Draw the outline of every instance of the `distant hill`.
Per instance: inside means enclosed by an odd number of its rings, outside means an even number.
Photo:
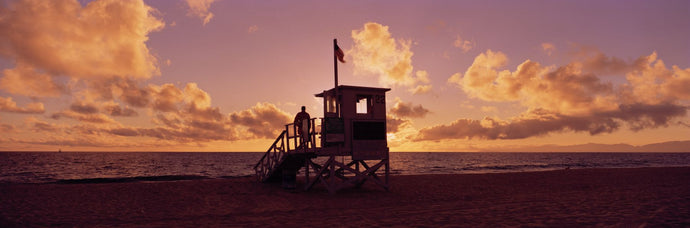
[[[671,141],[666,142],[635,146],[627,144],[598,144],[594,143],[571,145],[547,145],[535,146],[513,147],[501,147],[482,150],[482,152],[690,152],[690,141]]]

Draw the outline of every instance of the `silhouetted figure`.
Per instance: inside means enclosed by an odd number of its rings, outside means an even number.
[[[309,135],[310,123],[310,115],[304,110],[306,110],[305,106],[301,106],[301,112],[300,112],[295,116],[294,120],[294,124],[297,128],[296,136],[297,135],[299,135],[301,140],[300,141],[300,147],[304,146],[304,144],[310,141]]]

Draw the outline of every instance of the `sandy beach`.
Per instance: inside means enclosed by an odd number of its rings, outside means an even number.
[[[690,167],[676,168],[590,169],[494,174],[391,176],[391,191],[386,191],[372,184],[366,184],[360,189],[343,190],[332,196],[319,185],[309,191],[280,189],[279,184],[256,183],[254,178],[244,178],[118,183],[40,184],[0,184],[0,227],[53,226],[110,226],[143,227],[191,226],[294,227],[298,226],[317,227],[341,226],[456,227],[538,226],[553,227],[596,226],[633,227],[655,226],[690,227]]]

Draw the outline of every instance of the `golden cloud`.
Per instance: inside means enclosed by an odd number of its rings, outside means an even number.
[[[459,35],[458,35],[454,41],[453,43],[454,47],[459,48],[464,52],[468,52],[469,51],[476,46],[476,42],[462,39]]]
[[[2,9],[3,15],[0,20],[0,54],[14,59],[18,66],[15,72],[20,77],[27,77],[37,79],[36,75],[25,74],[31,70],[45,73],[51,76],[64,76],[83,79],[115,76],[137,78],[147,78],[160,73],[155,56],[151,54],[145,43],[150,32],[157,31],[164,27],[164,22],[153,16],[155,10],[140,1],[103,0],[93,1],[82,7],[78,1],[46,1],[18,0],[4,4]],[[40,76],[40,81],[48,81],[45,76]],[[15,80],[17,75],[9,77]]]
[[[164,28],[164,23],[154,16],[157,12],[139,0],[122,1],[112,0],[95,0],[83,6],[77,1],[51,1],[17,0],[1,5],[0,30],[0,54],[16,63],[15,68],[3,70],[0,80],[0,88],[12,94],[40,98],[68,94],[73,96],[74,102],[63,110],[52,113],[48,117],[57,120],[68,119],[77,121],[59,125],[33,118],[26,121],[25,127],[30,130],[50,133],[35,139],[15,140],[14,143],[25,144],[75,146],[128,146],[150,144],[198,144],[211,141],[230,141],[248,139],[275,138],[290,120],[290,115],[269,103],[260,103],[248,109],[228,114],[221,113],[220,108],[212,106],[211,96],[194,82],[178,86],[171,84],[155,85],[146,83],[146,79],[160,74],[157,58],[152,54],[146,44],[149,34]],[[43,103],[30,103],[23,107],[18,107],[11,97],[0,97],[0,111],[19,113],[45,113]],[[151,125],[139,127],[128,126],[112,118],[137,116],[142,110],[151,117]],[[212,1],[188,1],[191,12],[208,22],[213,16],[208,10]],[[13,125],[2,124],[2,129],[14,129]],[[131,138],[137,142],[121,143],[132,141],[124,138]]]
[[[605,111],[617,106],[616,99],[612,84],[600,80],[593,74],[583,71],[582,63],[575,62],[557,68],[553,67],[544,67],[539,63],[528,60],[519,65],[515,71],[499,70],[506,65],[508,60],[504,53],[489,50],[476,57],[473,63],[464,74],[457,73],[449,78],[448,82],[460,86],[469,96],[489,101],[519,101],[525,106],[533,108],[540,108],[565,114],[574,115],[585,114],[593,110]]]
[[[34,97],[55,97],[59,96],[67,91],[65,86],[57,84],[50,75],[42,73],[36,72],[36,70],[31,67],[24,64],[19,64],[16,68],[3,70],[3,76],[0,80],[0,88],[12,94]]]
[[[258,103],[250,109],[229,114],[230,122],[232,125],[241,126],[246,129],[252,138],[272,138],[277,137],[280,132],[284,129],[284,125],[291,121],[291,115],[279,109],[275,105],[268,103]]]
[[[538,63],[528,60],[519,65],[515,71],[501,70],[506,64],[508,60],[504,53],[489,50],[476,57],[473,63],[464,74],[457,73],[449,78],[448,82],[460,86],[469,96],[488,101],[517,101],[527,108],[527,112],[506,121],[487,117],[482,120],[459,119],[447,125],[441,125],[421,129],[419,135],[412,138],[416,140],[431,140],[465,138],[492,139],[516,139],[542,135],[560,131],[588,132],[593,135],[613,132],[625,124],[634,131],[650,128],[665,127],[671,124],[676,124],[672,120],[686,115],[688,107],[682,104],[689,99],[688,92],[690,88],[690,68],[684,70],[674,65],[670,70],[657,57],[656,53],[641,57],[629,63],[597,53],[559,67],[550,66],[545,67]],[[627,82],[616,86],[609,82],[602,81],[597,74],[610,74],[615,72],[625,72]]]
[[[547,42],[541,44],[541,46],[543,51],[546,52],[547,55],[550,56],[556,51],[556,49],[555,45],[551,43],[545,43]]]
[[[193,17],[197,17],[203,21],[203,25],[205,25],[210,22],[210,20],[214,17],[213,13],[209,12],[210,6],[216,0],[188,0],[184,1],[186,2],[189,8],[188,15]]]
[[[353,30],[351,35],[355,43],[353,49],[348,51],[348,56],[352,57],[356,75],[357,74],[371,73],[379,76],[379,83],[385,86],[396,85],[406,86],[414,88],[419,84],[428,84],[429,82],[426,72],[413,74],[412,57],[414,53],[410,50],[412,42],[409,40],[400,39],[396,41],[388,30],[388,27],[374,22],[365,23],[363,30]],[[421,90],[412,90],[415,91],[426,92],[430,87],[421,87]]]
[[[652,104],[673,102],[677,100],[690,100],[690,68],[683,69],[677,66],[673,66],[669,70],[661,59],[657,59],[657,53],[651,55],[639,58],[635,63],[635,66],[632,71],[626,74],[627,83],[624,92],[627,100],[639,101]]]

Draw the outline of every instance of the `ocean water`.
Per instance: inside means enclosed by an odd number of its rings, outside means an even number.
[[[0,183],[46,183],[115,182],[138,181],[179,180],[210,178],[226,178],[248,176],[255,174],[253,168],[264,153],[216,153],[104,152],[73,152],[69,153],[41,152],[0,152]],[[541,171],[564,169],[599,168],[665,167],[680,166],[690,166],[690,153],[458,153],[416,152],[414,153],[390,153],[391,171],[393,175],[434,174],[489,173],[510,172]],[[326,161],[320,157],[316,163]]]

